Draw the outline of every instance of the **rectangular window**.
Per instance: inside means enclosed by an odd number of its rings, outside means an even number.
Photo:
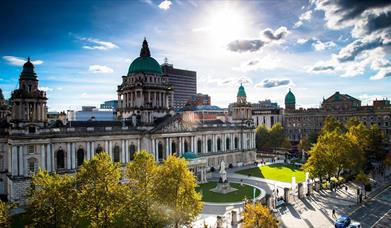
[[[34,154],[35,153],[34,146],[35,145],[28,145],[27,148],[28,153],[30,154]]]

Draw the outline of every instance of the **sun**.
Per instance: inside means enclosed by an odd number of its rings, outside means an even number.
[[[239,11],[233,9],[227,8],[229,9],[223,9],[212,14],[209,19],[208,24],[208,29],[212,39],[219,42],[227,43],[244,35],[246,27],[245,19],[244,15],[241,15]]]

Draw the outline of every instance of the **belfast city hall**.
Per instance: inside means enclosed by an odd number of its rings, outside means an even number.
[[[19,84],[17,89],[12,92],[9,107],[8,114],[3,113],[0,117],[0,190],[10,201],[22,204],[25,203],[25,195],[31,183],[31,177],[40,169],[67,175],[75,173],[84,160],[90,160],[96,153],[107,152],[111,157],[113,162],[117,162],[124,166],[133,159],[135,152],[142,150],[146,150],[153,154],[157,162],[162,162],[167,156],[175,154],[188,160],[189,168],[194,174],[199,182],[204,182],[209,174],[212,167],[217,169],[222,161],[231,166],[239,166],[243,164],[252,163],[255,159],[255,133],[251,113],[251,105],[247,102],[244,87],[240,86],[236,101],[233,106],[232,118],[228,122],[217,119],[201,120],[195,117],[196,113],[185,109],[177,113],[173,107],[175,90],[159,64],[151,55],[147,41],[144,40],[139,56],[131,64],[127,75],[122,76],[122,83],[117,87],[118,99],[118,106],[116,110],[116,120],[112,121],[91,120],[87,121],[68,121],[65,115],[60,116],[57,120],[49,123],[47,115],[47,102],[49,98],[44,91],[40,90],[38,76],[30,59],[24,64],[19,77]]]

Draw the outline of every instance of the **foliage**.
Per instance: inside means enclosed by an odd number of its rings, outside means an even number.
[[[362,171],[361,171],[356,175],[355,180],[355,181],[362,185],[365,185],[369,183],[369,179],[367,175]]]
[[[55,174],[49,175],[48,171],[40,171],[32,178],[32,186],[29,199],[28,198],[27,213],[30,217],[31,225],[34,227],[68,227],[77,225],[77,215],[74,209],[74,200],[76,197],[76,192],[74,187],[75,183],[74,177],[70,176],[62,176]]]
[[[187,163],[184,159],[173,156],[169,156],[159,168],[158,166],[157,177],[155,187],[155,192],[156,192],[165,194],[158,194],[158,201],[164,205],[172,223],[177,227],[181,225],[189,225],[193,220],[201,211],[203,207],[200,194],[196,192],[195,188],[196,186],[196,180],[194,176],[188,168]]]
[[[270,130],[269,135],[269,144],[272,148],[276,149],[277,147],[282,146],[286,138],[282,125],[279,123],[275,124],[274,124]]]
[[[311,146],[309,141],[307,137],[304,137],[300,139],[298,146],[299,151],[307,151],[309,150]]]
[[[366,156],[369,158],[374,158],[372,159],[380,160],[384,159],[385,153],[385,151],[383,143],[385,139],[384,133],[383,132],[379,127],[377,124],[373,124],[369,129],[369,140],[368,147],[366,152]]]
[[[127,185],[127,209],[124,218],[128,226],[133,227],[152,227],[163,226],[167,223],[167,219],[161,211],[160,205],[156,202],[157,194],[160,194],[153,189],[156,181],[157,167],[154,158],[151,154],[146,151],[140,151],[135,154],[133,161],[128,163],[126,171],[126,176],[129,182]]]
[[[248,203],[245,205],[244,214],[244,227],[247,228],[277,228],[278,226],[278,221],[271,212],[270,210],[259,203],[254,204]]]
[[[346,130],[345,126],[334,117],[332,116],[327,116],[323,124],[323,126],[318,137],[326,133],[331,132],[335,130],[339,133],[341,134],[345,132]]]
[[[259,150],[268,146],[269,132],[269,131],[266,126],[266,125],[262,124],[264,125],[259,125],[256,129],[256,148]]]
[[[5,202],[1,201],[0,202],[0,227],[9,227],[10,225],[9,210],[8,206]]]
[[[91,160],[84,163],[77,174],[76,178],[78,189],[77,197],[80,211],[82,217],[90,222],[90,225],[94,227],[108,227],[112,226],[121,214],[124,207],[123,199],[125,198],[125,194],[123,186],[119,184],[121,175],[119,166],[116,162],[115,165],[107,153],[99,153]]]

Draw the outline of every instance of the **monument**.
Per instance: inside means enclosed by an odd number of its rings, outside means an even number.
[[[237,191],[237,189],[230,186],[230,185],[227,179],[227,174],[225,168],[225,162],[221,160],[220,171],[219,170],[220,177],[216,187],[212,189],[210,189],[210,191],[218,193],[225,194],[232,192]]]

